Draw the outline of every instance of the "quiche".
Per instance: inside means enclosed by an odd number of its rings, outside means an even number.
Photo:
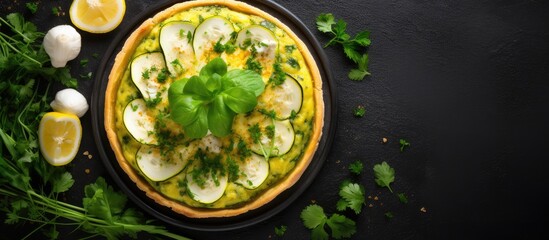
[[[105,96],[105,131],[118,163],[131,180],[154,201],[190,218],[216,218],[236,216],[261,207],[295,184],[312,161],[322,134],[324,111],[321,77],[316,63],[306,46],[291,29],[276,18],[257,8],[242,2],[229,0],[198,0],[178,3],[158,13],[145,21],[129,36],[116,56],[110,73]]]

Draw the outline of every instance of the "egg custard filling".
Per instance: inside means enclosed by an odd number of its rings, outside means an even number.
[[[180,2],[162,11],[144,22],[130,35],[116,58],[109,77],[105,100],[105,126],[110,144],[121,167],[147,196],[179,213],[192,218],[226,217],[239,215],[262,206],[296,183],[312,160],[322,133],[324,110],[322,95],[322,83],[317,65],[304,43],[282,22],[261,10],[242,2],[227,0],[199,1]]]

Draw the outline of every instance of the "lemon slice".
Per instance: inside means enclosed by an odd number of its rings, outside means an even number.
[[[48,112],[42,118],[39,127],[38,134],[40,149],[45,159],[51,164],[55,166],[59,166],[67,164],[75,158],[80,145],[82,134],[82,127],[79,119],[76,115],[56,112]]]
[[[69,12],[70,18],[73,24],[78,28],[85,31],[93,33],[105,33],[111,31],[117,27],[123,19],[126,9],[125,0],[74,0],[71,5]]]

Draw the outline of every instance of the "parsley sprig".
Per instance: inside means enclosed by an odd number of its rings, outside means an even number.
[[[4,224],[34,223],[34,229],[24,239],[45,239],[34,234],[43,233],[47,239],[55,239],[59,237],[58,226],[72,227],[90,233],[90,237],[104,236],[108,239],[114,239],[125,236],[136,238],[136,234],[143,231],[176,239],[187,239],[171,233],[159,226],[152,225],[135,209],[127,208],[125,195],[115,191],[101,179],[85,188],[85,196],[80,207],[58,200],[59,196],[71,188],[75,182],[71,174],[63,167],[55,167],[49,164],[40,153],[38,141],[38,128],[41,116],[52,109],[49,104],[52,85],[56,81],[68,87],[77,87],[76,79],[72,78],[68,68],[52,68],[48,57],[41,45],[44,33],[38,31],[34,24],[25,20],[21,14],[15,13],[0,19],[0,75],[2,79],[0,83],[0,152],[0,211]]]
[[[320,32],[331,34],[332,38],[324,47],[340,44],[343,48],[344,52],[348,58],[358,65],[348,73],[348,77],[352,80],[358,81],[363,80],[365,76],[370,75],[368,71],[368,57],[367,50],[371,43],[369,36],[370,35],[369,31],[362,31],[352,38],[346,31],[347,29],[347,23],[341,19],[336,20],[332,13],[321,13],[316,20],[317,28]]]
[[[376,164],[373,168],[374,171],[375,181],[379,187],[386,187],[389,189],[392,194],[394,192],[393,191],[390,186],[391,183],[394,182],[395,178],[395,170],[391,167],[390,167],[388,163],[384,161],[380,164]]]

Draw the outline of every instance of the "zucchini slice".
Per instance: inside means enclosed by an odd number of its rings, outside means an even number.
[[[192,37],[196,27],[191,23],[180,21],[173,21],[165,24],[162,27],[159,34],[159,42],[162,49],[167,67],[171,75],[175,76],[179,76],[180,74],[193,67],[196,60],[195,59],[194,51],[192,45]]]
[[[274,126],[274,143],[272,143],[271,138],[268,138],[266,134],[262,134],[259,143],[252,143],[251,150],[257,154],[264,156],[265,154],[271,157],[281,156],[289,152],[294,143],[295,137],[294,129],[292,125],[289,120],[273,120],[271,121],[263,121],[260,127],[264,129],[270,125]]]
[[[126,106],[123,113],[123,121],[126,128],[132,137],[139,142],[143,144],[150,145],[157,145],[158,143],[156,134],[154,134],[155,130],[155,117],[151,116],[149,112],[148,108],[144,99],[140,98],[139,99],[135,99],[129,102]]]
[[[293,111],[296,115],[301,109],[303,101],[303,90],[299,82],[295,78],[290,75],[286,74],[286,78],[282,84],[277,86],[271,86],[265,88],[265,93],[260,96],[261,100],[259,101],[260,107],[265,109],[269,111],[275,111],[277,119],[287,119],[291,117]]]
[[[161,52],[151,52],[142,54],[134,58],[131,64],[131,79],[143,96],[144,100],[151,100],[160,97],[167,88],[165,85],[168,76],[165,63],[164,56]]]
[[[274,60],[274,59],[278,50],[278,42],[275,37],[272,31],[260,25],[251,25],[239,31],[236,40],[236,45],[243,49],[248,49],[253,46],[257,52],[259,60],[263,59],[267,62]]]
[[[222,174],[218,171],[216,175],[217,177],[217,184],[210,171],[199,177],[203,178],[203,184],[201,185],[196,182],[193,176],[193,169],[189,169],[186,175],[187,185],[187,189],[191,197],[196,201],[207,204],[212,203],[216,201],[223,196],[228,184],[228,174],[220,175]]]
[[[163,155],[159,147],[153,147],[146,145],[142,145],[136,153],[136,158],[137,164],[142,173],[148,178],[153,181],[159,182],[160,181],[164,181],[174,176],[183,170],[187,163],[190,156],[184,147],[179,147],[173,154]]]
[[[222,44],[226,44],[231,38],[231,34],[235,31],[233,25],[226,18],[219,16],[214,16],[206,19],[200,24],[196,28],[193,40],[193,46],[196,57],[199,62],[203,62],[204,55],[213,51],[213,47],[218,41]]]
[[[267,178],[269,174],[269,164],[267,160],[262,156],[256,154],[252,154],[252,155],[243,161],[239,163],[239,169],[242,174],[240,176],[235,182],[241,185],[245,188],[250,189],[254,189],[260,186]]]

